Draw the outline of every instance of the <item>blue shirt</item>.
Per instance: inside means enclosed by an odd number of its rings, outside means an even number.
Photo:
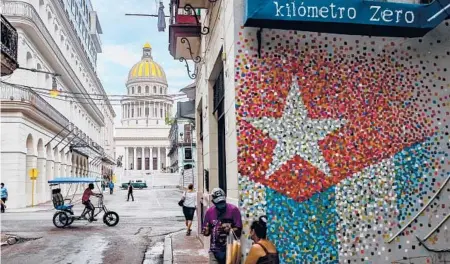
[[[1,190],[1,198],[7,198],[8,196],[8,192],[6,188],[4,187],[2,187]]]
[[[114,188],[114,185],[111,181],[109,184],[109,188],[111,189]]]

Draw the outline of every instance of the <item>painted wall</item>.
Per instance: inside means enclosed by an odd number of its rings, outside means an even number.
[[[430,200],[450,174],[450,129],[450,25],[445,23],[423,38],[411,39],[365,37],[263,29],[260,55],[259,59],[256,29],[240,29],[235,40],[235,71],[236,113],[240,206],[247,231],[252,220],[263,214],[268,214],[269,239],[275,242],[283,263],[441,263],[445,259],[450,262],[450,255],[428,252],[415,237],[423,238],[450,213],[450,182],[420,216],[390,243],[385,242],[400,230]],[[424,243],[429,247],[439,249],[450,249],[449,220]]]

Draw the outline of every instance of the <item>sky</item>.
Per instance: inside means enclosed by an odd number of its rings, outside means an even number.
[[[157,18],[149,17],[125,16],[125,13],[157,14],[159,4],[159,0],[91,0],[94,9],[97,13],[103,32],[101,36],[102,46],[102,53],[98,54],[97,67],[97,72],[105,90],[109,94],[126,94],[126,82],[130,68],[141,59],[143,45],[148,41],[152,46],[152,51],[153,59],[163,67],[167,77],[170,93],[179,93],[179,90],[193,82],[188,76],[186,71],[185,64],[173,59],[168,50],[168,45],[169,38],[168,34],[169,18],[166,19],[166,28],[165,32],[158,32],[157,25]],[[117,116],[115,121],[116,125],[119,124],[121,114],[120,106],[113,106]],[[169,0],[164,0],[165,12],[169,16]]]

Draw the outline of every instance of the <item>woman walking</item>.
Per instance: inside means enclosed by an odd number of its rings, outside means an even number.
[[[267,240],[267,219],[265,216],[261,216],[258,220],[253,222],[250,229],[250,234],[251,238],[254,242],[247,257],[245,264],[279,264],[279,257],[276,248],[273,243]]]
[[[186,235],[188,236],[190,235],[192,230],[191,229],[193,219],[196,208],[197,193],[195,192],[193,188],[193,184],[189,184],[188,189],[183,195],[183,213],[185,217],[185,222],[187,229]]]

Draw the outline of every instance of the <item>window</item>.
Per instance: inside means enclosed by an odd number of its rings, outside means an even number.
[[[154,86],[153,89],[153,93],[156,94],[156,86]]]
[[[189,124],[185,124],[184,127],[184,143],[190,143],[192,142],[191,133],[191,125]]]
[[[138,94],[142,93],[141,92],[141,88],[142,87],[138,86]]]
[[[134,94],[134,87],[132,87],[132,94]]]
[[[145,89],[145,93],[148,94],[149,94],[149,86],[146,86]]]
[[[162,89],[162,87],[160,87],[160,94],[163,94]]]
[[[149,109],[147,106],[145,109],[145,116],[148,117],[149,113]]]
[[[160,109],[160,117],[163,117],[163,109]]]
[[[190,148],[185,148],[184,152],[184,156],[185,160],[192,160],[192,149]]]
[[[214,109],[213,113],[215,114],[217,120],[218,142],[218,157],[219,179],[219,187],[226,192],[227,188],[226,169],[226,149],[225,140],[226,136],[225,129],[225,122],[224,99],[224,89],[225,91],[224,83],[223,68],[214,85],[213,89],[214,93],[213,104]]]

